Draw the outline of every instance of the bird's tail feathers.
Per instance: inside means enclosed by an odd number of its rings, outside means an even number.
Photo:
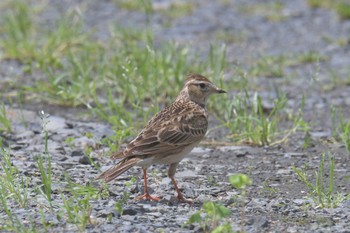
[[[115,165],[111,167],[95,178],[98,179],[104,179],[106,183],[114,179],[129,169],[133,166],[138,162],[141,160],[138,158],[132,158],[127,160],[125,159],[122,160]]]
[[[124,152],[122,151],[117,152],[113,153],[110,157],[114,159],[122,158],[124,154]]]

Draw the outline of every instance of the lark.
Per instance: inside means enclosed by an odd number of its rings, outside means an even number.
[[[177,193],[177,197],[180,202],[192,202],[189,200],[185,199],[178,186],[174,178],[177,167],[180,161],[202,140],[206,133],[208,125],[208,113],[206,107],[207,100],[210,95],[217,93],[227,93],[217,87],[205,77],[199,74],[189,74],[183,87],[175,101],[170,105],[159,112],[149,120],[147,124],[144,128],[126,147],[126,149],[113,155],[112,158],[121,160],[117,163],[98,176],[97,179],[103,179],[108,182],[114,179],[129,169],[134,166],[139,166],[143,169],[144,187],[144,194],[136,198],[137,200],[146,199],[155,201],[159,201],[160,197],[154,197],[149,194],[147,182],[147,168],[154,164],[166,164],[170,165],[167,173],[173,184]]]

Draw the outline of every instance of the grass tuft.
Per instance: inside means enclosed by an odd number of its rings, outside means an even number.
[[[334,193],[334,173],[335,167],[334,163],[335,157],[328,153],[327,154],[328,164],[329,168],[328,173],[326,176],[325,167],[325,159],[326,155],[322,153],[319,169],[315,174],[315,182],[313,183],[310,181],[306,172],[299,168],[293,167],[293,170],[297,175],[300,181],[301,181],[305,184],[309,191],[309,194],[312,199],[317,207],[326,208],[336,208],[341,203],[349,199],[350,199],[350,194],[345,195],[340,193]],[[328,181],[324,178],[329,177]]]

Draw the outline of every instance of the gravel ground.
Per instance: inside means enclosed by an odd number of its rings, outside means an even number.
[[[350,201],[343,202],[336,208],[318,208],[310,197],[306,186],[298,180],[291,167],[305,167],[305,171],[312,177],[319,167],[320,155],[329,149],[335,156],[335,191],[346,194],[350,192],[349,171],[349,157],[344,146],[326,141],[331,138],[330,105],[343,107],[346,120],[350,117],[350,85],[335,85],[327,89],[323,87],[332,84],[330,69],[336,73],[339,80],[349,80],[350,62],[350,20],[339,20],[335,12],[327,9],[310,9],[304,0],[280,1],[284,7],[279,13],[259,9],[260,1],[196,1],[195,9],[190,15],[174,19],[169,26],[158,12],[151,18],[157,44],[170,40],[190,46],[204,56],[208,51],[210,43],[226,42],[228,59],[232,66],[240,65],[248,69],[262,55],[296,54],[301,52],[316,51],[327,59],[314,63],[288,67],[285,71],[287,78],[260,78],[251,80],[252,85],[261,85],[261,92],[271,93],[276,85],[287,93],[291,109],[305,95],[305,121],[312,124],[311,138],[312,146],[306,149],[302,147],[305,135],[301,133],[294,134],[284,145],[264,147],[221,145],[195,148],[190,157],[180,164],[176,177],[185,196],[194,200],[194,205],[180,204],[174,201],[175,192],[163,166],[155,166],[149,180],[152,193],[163,198],[159,203],[144,201],[138,202],[133,200],[142,188],[141,170],[134,168],[109,185],[109,198],[91,202],[91,223],[82,231],[91,232],[203,232],[199,224],[184,226],[184,222],[207,201],[215,201],[231,208],[232,214],[227,220],[235,231],[243,229],[248,232],[350,232]],[[13,121],[14,134],[2,134],[3,144],[11,147],[13,164],[23,175],[30,177],[29,188],[42,184],[33,158],[45,150],[38,111],[45,108],[51,115],[47,128],[49,134],[48,149],[53,158],[53,200],[58,199],[68,185],[64,173],[68,174],[72,181],[84,185],[90,182],[96,187],[100,186],[94,179],[99,172],[87,159],[84,151],[86,146],[93,148],[91,155],[95,162],[102,165],[102,171],[114,162],[104,156],[107,147],[101,146],[101,139],[114,133],[107,124],[86,122],[75,118],[74,111],[39,105],[24,107],[29,110],[8,109]],[[96,28],[96,34],[100,39],[107,35],[107,23],[117,19],[125,26],[143,27],[147,16],[142,13],[119,8],[112,1],[87,1],[83,3],[67,1],[52,1],[42,18],[48,21],[58,17],[57,13],[75,5],[83,4],[86,10],[85,19],[88,26]],[[46,200],[33,192],[30,196],[30,208],[24,210],[15,205],[11,207],[23,222],[27,221],[28,212],[34,222],[41,223],[40,207],[47,205]],[[239,203],[239,191],[232,188],[227,178],[234,173],[249,174],[254,183],[247,188],[244,218]],[[77,226],[64,220],[58,220],[55,212],[46,211],[45,221],[51,223],[51,232],[78,232]],[[2,69],[1,77],[11,77],[18,67],[7,60],[1,66],[14,69]],[[122,199],[124,190],[131,195],[125,204],[122,217],[113,206]],[[235,38],[234,42],[220,41],[217,36],[224,31]],[[155,1],[154,8],[169,7],[169,1]],[[208,138],[220,138],[225,132],[212,131]],[[131,185],[126,187],[125,182],[134,176],[139,179]],[[346,45],[339,45],[337,41],[347,39]],[[64,142],[68,137],[75,138],[71,143]],[[5,218],[5,213],[0,211],[0,219]],[[274,22],[270,17],[282,17]],[[83,136],[92,132],[93,138]],[[27,124],[28,128],[23,126],[23,118]],[[211,127],[216,126],[213,118]]]

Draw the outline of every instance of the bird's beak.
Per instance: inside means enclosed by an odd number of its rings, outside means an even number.
[[[218,93],[227,93],[227,92],[221,89],[217,88],[216,91]]]

